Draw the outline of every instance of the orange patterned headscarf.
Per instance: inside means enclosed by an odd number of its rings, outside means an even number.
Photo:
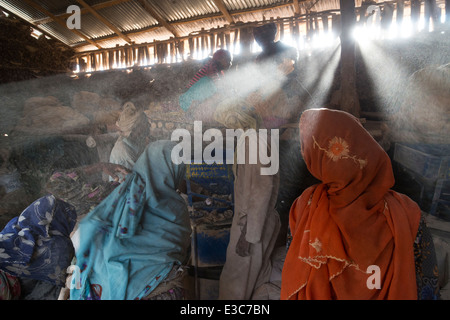
[[[394,177],[389,157],[367,131],[363,128],[358,119],[343,111],[324,109],[312,109],[304,112],[300,120],[300,137],[302,154],[308,169],[321,183],[309,188],[292,204],[289,221],[293,239],[288,251],[282,273],[281,299],[417,299],[413,246],[420,220],[420,210],[417,204],[404,195],[389,190],[394,184]],[[374,277],[379,277],[381,286],[373,289]],[[374,272],[371,266],[377,266],[379,270]]]

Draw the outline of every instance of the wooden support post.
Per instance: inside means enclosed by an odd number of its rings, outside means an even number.
[[[321,15],[323,30],[324,33],[327,34],[329,29],[328,13],[325,13]]]
[[[213,33],[212,32],[209,36],[210,52],[211,56],[216,50],[215,34]]]
[[[445,13],[446,17],[445,21],[447,25],[450,25],[450,0],[445,0]]]
[[[240,37],[239,42],[241,49],[241,54],[245,56],[249,56],[251,53],[251,47],[253,39],[252,28],[248,27],[241,27],[240,30]]]
[[[282,21],[278,23],[278,29],[279,39],[282,41],[284,41],[284,24]]]
[[[189,55],[192,60],[193,57],[195,48],[194,39],[195,38],[191,37],[188,39],[189,49]]]
[[[355,47],[355,41],[352,32],[356,24],[355,5],[355,0],[340,0],[341,18],[341,33],[340,37],[341,43],[341,76],[340,99],[340,109],[349,112],[358,118],[360,114],[360,106],[356,86]]]
[[[299,0],[293,0],[294,14],[296,16],[300,15],[301,12],[299,4]]]
[[[421,1],[419,0],[411,0],[411,22],[413,26],[413,30],[416,31],[418,31],[419,22],[421,7]]]
[[[118,67],[120,63],[120,50],[118,47],[117,50],[115,52],[115,61],[116,67]]]
[[[108,53],[105,51],[103,51],[102,54],[102,65],[104,70],[107,70],[108,68]]]
[[[404,12],[404,4],[405,0],[398,0],[397,3],[397,11],[396,22],[399,27],[401,27],[403,22]]]
[[[231,47],[231,34],[230,32],[226,32],[225,35],[225,45],[224,49],[226,47],[229,51]]]

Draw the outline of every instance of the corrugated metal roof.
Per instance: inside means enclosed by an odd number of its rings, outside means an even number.
[[[155,40],[165,40],[174,37],[174,33],[182,37],[203,29],[208,30],[212,28],[222,27],[230,23],[220,9],[218,0],[83,0],[102,17],[137,44],[151,42]],[[42,8],[55,15],[65,22],[68,16],[66,12],[68,6],[75,4],[82,9],[80,32],[103,48],[109,48],[127,43],[119,35],[77,1],[69,0],[0,0],[0,6],[27,21],[33,23],[37,27],[79,51],[98,49],[81,36],[54,21],[30,3]],[[273,18],[294,17],[294,0],[221,0],[235,22],[250,22],[266,20]],[[299,2],[301,13],[311,10],[317,12],[339,8],[339,0],[312,0]],[[361,5],[362,0],[356,0],[356,6]]]
[[[278,4],[292,3],[292,1],[280,0],[262,0],[258,1],[252,0],[224,0],[224,2],[229,10],[232,11],[242,10],[249,9],[255,9],[272,6]]]
[[[218,13],[219,11],[216,7],[211,0],[182,0],[168,1],[148,0],[148,1],[156,11],[168,21],[171,22],[210,14],[214,13]]]
[[[76,1],[64,0],[44,0],[40,1],[35,1],[35,2],[40,4],[43,8],[49,11],[54,14],[58,14],[65,13],[67,9],[70,5],[77,3]]]
[[[7,1],[1,0],[0,5],[7,10],[11,12],[21,18],[27,21],[31,21],[44,18],[46,17],[46,15],[33,8],[33,7],[25,3],[21,0],[9,0]]]
[[[84,34],[88,36],[89,38],[94,39],[104,36],[110,35],[114,35],[114,32],[110,29],[103,23],[91,14],[89,13],[82,16],[81,27],[80,31]]]
[[[68,29],[67,29],[55,22],[50,22],[50,23],[42,25],[41,28],[49,34],[54,36],[56,38],[64,43],[75,43],[80,42],[85,40]]]
[[[112,23],[122,31],[126,32],[139,30],[147,27],[157,25],[158,21],[142,8],[140,4],[134,1],[119,4],[112,7],[105,8],[98,10],[98,13]]]

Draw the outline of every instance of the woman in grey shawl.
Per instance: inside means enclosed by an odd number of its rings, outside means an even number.
[[[128,169],[132,169],[136,161],[142,153],[150,141],[149,137],[150,133],[150,125],[147,117],[145,113],[137,109],[131,101],[124,104],[124,105],[120,116],[116,124],[120,131],[120,135],[111,151],[109,163],[118,164]]]

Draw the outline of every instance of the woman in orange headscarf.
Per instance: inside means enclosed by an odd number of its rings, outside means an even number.
[[[394,184],[394,176],[389,157],[355,117],[343,111],[324,109],[312,109],[304,112],[300,120],[300,137],[302,154],[308,169],[321,183],[308,188],[292,205],[290,213],[290,228],[293,238],[288,251],[282,273],[281,299],[418,299],[418,280],[416,284],[415,242],[421,220],[421,212],[417,204],[404,195],[390,190]],[[434,292],[432,296],[437,297],[438,293]]]

